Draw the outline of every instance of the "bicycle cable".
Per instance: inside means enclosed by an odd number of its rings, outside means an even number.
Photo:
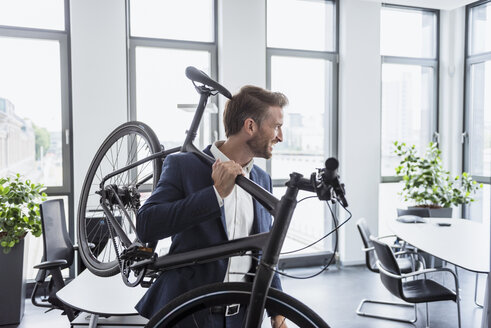
[[[298,276],[290,275],[280,271],[279,270],[272,267],[267,267],[270,269],[274,272],[279,274],[280,275],[291,278],[296,279],[308,279],[313,278],[319,275],[325,271],[331,265],[332,261],[334,258],[337,251],[338,243],[337,239],[336,241],[335,248],[333,254],[327,264],[322,267],[321,270],[311,275],[307,276]],[[339,225],[337,226],[321,239],[325,238],[331,234],[336,231],[345,224],[352,218],[352,213],[345,207],[339,202],[336,199],[336,201],[349,215],[349,217]],[[328,206],[333,216],[334,219],[336,217],[335,216],[330,206]],[[260,260],[258,258],[251,255],[254,259],[256,259],[260,264]]]
[[[336,229],[333,229],[333,230],[319,239],[315,241],[310,244],[298,249],[290,251],[288,251],[280,253],[280,255],[286,255],[298,252],[306,249],[311,247],[316,244],[328,237],[332,232],[336,231]],[[329,202],[326,202],[329,209],[332,217],[335,222],[335,228],[336,226],[337,218],[333,212]],[[311,198],[317,198],[317,196],[308,196],[298,201],[298,203],[306,199]]]

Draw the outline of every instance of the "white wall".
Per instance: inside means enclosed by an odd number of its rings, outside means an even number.
[[[372,232],[378,231],[378,190],[380,179],[380,129],[381,125],[380,106],[380,80],[381,70],[380,47],[380,3],[357,0],[342,0],[340,4],[340,44],[339,81],[339,156],[341,177],[345,184],[349,208],[353,215],[351,221],[342,228],[340,239],[340,252],[342,264],[356,264],[364,262],[364,256],[361,250],[362,245],[360,237],[356,227],[356,221],[361,217],[365,217]]]
[[[87,169],[97,149],[108,134],[117,126],[127,120],[126,54],[125,2],[118,0],[70,0],[71,35],[73,131],[74,181],[75,213],[77,213],[78,200]]]
[[[440,102],[440,124],[439,129],[441,137],[440,140],[440,147],[442,151],[442,157],[445,167],[451,171],[454,176],[462,173],[462,151],[461,134],[463,130],[464,87],[465,37],[465,6],[451,11],[444,10],[440,12],[440,92],[439,96]],[[454,211],[454,215],[459,215],[459,211]]]

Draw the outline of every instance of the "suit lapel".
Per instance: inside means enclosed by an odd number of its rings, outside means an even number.
[[[258,218],[259,214],[258,210],[259,212],[258,206],[260,206],[260,205],[257,200],[253,197],[254,219],[253,217],[253,221],[252,232],[251,234],[256,234],[260,232]],[[250,173],[250,179],[255,182],[259,184],[257,180],[257,176],[254,166]]]

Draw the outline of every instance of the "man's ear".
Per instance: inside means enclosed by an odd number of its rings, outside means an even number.
[[[247,118],[244,122],[243,127],[244,131],[248,134],[251,135],[257,130],[257,126],[255,122],[252,118]]]

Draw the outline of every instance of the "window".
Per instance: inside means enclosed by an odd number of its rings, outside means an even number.
[[[189,79],[184,74],[187,66],[193,66],[206,73],[213,78],[217,79],[217,61],[215,0],[185,0],[181,1],[161,0],[138,1],[129,0],[129,42],[130,106],[129,119],[141,121],[148,124],[155,132],[160,142],[166,149],[181,146],[185,138],[199,100],[199,96]],[[218,138],[218,117],[216,103],[216,97],[212,97],[203,116],[195,143],[201,149]],[[158,252],[167,253],[171,238],[159,242]],[[148,197],[149,193],[141,197]]]
[[[194,66],[216,79],[217,74],[216,64],[215,9],[215,0],[157,1],[133,1],[129,1],[130,37],[130,119],[144,122],[150,125],[166,149],[181,145],[185,137],[185,132],[189,127],[194,113],[192,103],[197,105],[199,97],[191,83],[184,75],[186,66]],[[217,130],[218,115],[215,110],[211,110],[209,115],[204,115],[196,145],[204,146],[211,142],[212,134],[211,130]],[[216,101],[213,97],[210,101]]]
[[[467,7],[467,15],[466,74],[465,113],[465,121],[463,137],[465,158],[464,163],[465,170],[471,173],[475,180],[485,184],[483,189],[479,193],[476,202],[466,208],[465,216],[478,221],[489,222],[491,213],[489,207],[491,176],[491,41],[491,1],[482,1]]]
[[[285,93],[291,102],[284,112],[284,141],[276,145],[273,157],[268,164],[277,196],[284,194],[284,183],[291,172],[298,172],[308,177],[317,168],[323,167],[325,159],[336,154],[337,136],[336,132],[337,124],[336,116],[337,100],[337,37],[336,6],[334,1],[267,0],[267,78],[268,88]],[[314,200],[307,200],[298,205],[283,250],[288,251],[296,250],[317,240],[331,230],[331,219],[329,211],[324,204]],[[333,240],[329,239],[301,252],[308,253],[331,250]]]
[[[387,5],[383,5],[381,11],[381,59],[382,63],[381,82],[381,184],[379,189],[380,213],[380,220],[393,217],[396,213],[397,208],[406,207],[397,194],[403,188],[397,183],[400,179],[396,174],[395,169],[400,160],[397,156],[393,154],[395,149],[393,143],[397,141],[416,146],[419,152],[424,152],[429,142],[433,140],[438,142],[437,126],[438,98],[438,36],[439,13],[435,10]]]
[[[40,2],[33,0],[5,0],[0,3],[0,176],[19,173],[27,178],[46,185],[48,195],[71,199],[70,126],[69,78],[68,69],[68,29],[69,24],[66,20],[68,8],[68,0],[49,0]],[[28,278],[34,278],[35,270],[31,270],[32,266],[40,261],[42,253],[42,238],[29,238],[29,243]],[[72,208],[73,201],[66,201]]]

